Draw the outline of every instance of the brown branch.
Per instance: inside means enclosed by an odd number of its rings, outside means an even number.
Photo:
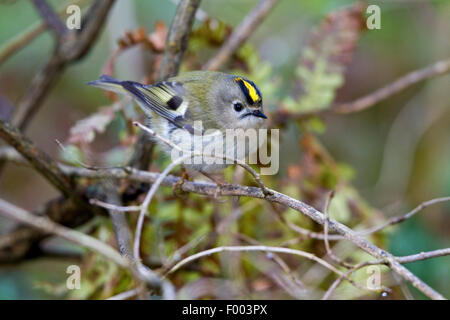
[[[61,53],[67,63],[72,63],[78,61],[86,55],[92,47],[106,21],[107,16],[115,0],[96,0],[90,8],[83,18],[81,26],[81,32],[72,31],[72,39],[71,39],[61,45]]]
[[[188,41],[195,15],[200,3],[200,0],[181,0],[178,5],[177,10],[173,19],[167,39],[166,49],[163,58],[161,68],[159,74],[159,80],[161,80],[177,75],[180,67],[183,56],[187,48]]]
[[[61,73],[65,67],[65,61],[59,56],[57,51],[55,51],[49,60],[44,66],[33,78],[29,87],[26,91],[25,95],[18,104],[17,110],[13,116],[12,123],[17,126],[21,130],[25,130],[33,116],[40,106]]]
[[[25,136],[18,130],[5,121],[0,118],[0,137],[17,150],[23,157],[29,161],[31,165],[53,185],[67,197],[75,199],[79,199],[79,196],[74,191],[73,187],[70,183],[68,178],[64,175],[57,164],[45,153],[40,150]]]
[[[419,290],[432,299],[444,299],[444,297],[426,284],[395,260],[393,255],[381,249],[357,234],[356,232],[334,220],[330,218],[329,223],[330,228],[374,257],[386,261],[391,269],[410,282]],[[219,189],[218,195],[223,196],[244,196],[263,199],[283,205],[287,206],[307,216],[321,225],[325,225],[325,215],[312,207],[300,201],[278,192],[271,190],[272,195],[265,195],[260,188],[235,185],[226,185]],[[213,183],[184,181],[180,188],[184,191],[213,196],[217,194],[217,186]],[[115,177],[124,177],[133,175],[138,180],[142,182],[155,182],[160,174],[149,172],[140,172],[134,169],[128,170],[115,169],[114,173]],[[173,186],[178,182],[180,178],[172,176],[168,176],[163,180],[162,185]]]
[[[83,23],[81,32],[71,31],[62,39],[58,42],[50,59],[40,71],[36,74],[27,90],[25,95],[19,103],[17,113],[14,115],[13,122],[19,129],[24,130],[35,113],[39,108],[49,91],[55,83],[58,77],[68,65],[82,58],[88,52],[97,36],[114,1],[115,0],[97,0],[89,10]]]
[[[237,185],[228,185],[222,186],[218,193],[216,184],[212,183],[196,181],[184,181],[180,187],[183,191],[206,195],[211,197],[217,194],[220,196],[245,196],[255,198],[263,199],[289,207],[307,216],[319,224],[324,225],[326,219],[324,214],[305,203],[270,189],[271,195],[265,195],[260,188]],[[353,243],[369,254],[389,265],[392,270],[411,283],[427,296],[433,299],[444,299],[444,297],[422,281],[400,264],[393,255],[376,246],[362,237],[346,226],[330,218],[329,223],[329,228]],[[134,181],[153,183],[157,180],[160,175],[159,173],[140,171],[132,168],[114,169],[107,169],[96,171],[88,170],[84,168],[66,168],[65,173],[67,174],[93,178],[109,177],[118,178],[127,178]],[[173,187],[181,178],[169,175],[160,184]]]
[[[41,253],[38,244],[49,235],[37,229],[24,225],[19,225],[4,235],[0,235],[0,263],[10,262],[14,262],[31,257],[37,256]],[[57,223],[70,228],[75,228],[89,221],[93,216],[92,212],[83,209],[73,203],[70,199],[61,196],[48,202],[32,213],[38,216],[45,216]]]
[[[397,93],[414,84],[427,79],[450,72],[450,59],[442,60],[422,69],[411,72],[389,84],[369,94],[351,102],[339,104],[333,107],[331,111],[344,114],[356,112],[364,110]]]
[[[328,237],[329,237],[328,233],[329,223],[329,207],[334,196],[334,191],[331,191],[328,196],[326,202],[326,204],[324,210],[325,217],[324,224],[324,242],[327,253],[333,262],[346,268],[352,268],[352,265],[349,264],[344,261],[335,255],[331,249]]]
[[[371,107],[397,93],[404,89],[421,81],[438,76],[443,75],[450,72],[450,59],[439,61],[427,67],[414,71],[375,91],[354,101],[350,102],[333,105],[330,109],[326,109],[317,111],[297,112],[289,111],[280,106],[279,110],[271,115],[271,127],[278,127],[286,125],[287,121],[301,120],[330,113],[345,114],[361,111]]]
[[[0,65],[4,62],[18,51],[23,48],[36,38],[46,30],[48,26],[44,21],[39,21],[28,29],[15,37],[11,40],[7,42],[4,46],[0,48]],[[64,4],[58,11],[58,15],[60,16],[66,13],[66,9],[68,4]],[[88,0],[78,0],[76,1],[71,1],[70,5],[71,4],[82,5]]]
[[[143,267],[137,266],[126,256],[121,254],[113,248],[97,239],[82,233],[58,224],[46,217],[36,216],[18,207],[0,199],[0,214],[6,217],[40,230],[46,233],[58,236],[80,245],[93,251],[116,263],[122,267],[130,270],[137,278],[146,283],[152,288],[162,288],[164,298],[169,299],[174,298],[174,293],[173,286],[166,280],[161,279],[161,277],[149,269]]]
[[[0,214],[16,221],[33,227],[42,230],[47,233],[56,235],[94,251],[123,267],[128,268],[129,266],[127,259],[123,258],[117,251],[108,245],[94,238],[82,233],[60,225],[45,217],[36,216],[24,210],[1,199],[0,200]]]
[[[261,0],[236,28],[219,50],[216,55],[209,60],[203,67],[204,70],[216,70],[222,67],[227,61],[239,48],[250,36],[263,21],[266,16],[270,13],[273,7],[277,4],[278,0]]]
[[[177,74],[185,51],[187,47],[187,43],[195,16],[196,11],[200,3],[200,0],[181,0],[179,3],[168,34],[168,38],[166,44],[166,48],[162,60],[161,68],[159,72],[159,80],[162,80]],[[154,144],[148,138],[145,133],[140,133],[136,145],[135,150],[129,162],[129,166],[141,169],[146,169],[150,162]]]
[[[42,18],[46,23],[55,33],[58,40],[63,38],[68,31],[66,27],[52,8],[48,4],[45,0],[32,0],[34,5]]]
[[[420,252],[422,253],[412,255],[399,257],[395,257],[396,261],[400,263],[405,264],[425,260],[437,257],[446,256],[450,255],[450,248],[446,248],[427,252]],[[386,264],[386,261],[382,259],[379,260],[362,262],[354,266],[345,273],[346,276],[350,276],[356,271],[362,268],[367,266],[374,265]],[[341,276],[336,279],[326,292],[322,298],[323,301],[329,298],[334,290],[341,284],[345,277]]]
[[[86,221],[82,217],[96,213],[101,213],[100,209],[89,205],[85,198],[73,187],[68,176],[64,174],[60,166],[49,156],[38,148],[25,136],[5,121],[0,118],[0,137],[13,147],[25,159],[48,181],[71,201],[64,206],[68,206],[69,211],[74,211],[70,203],[72,203],[82,211],[79,218],[72,219],[75,221]],[[32,248],[33,243],[41,240],[44,236],[32,230],[24,230],[19,227],[18,231],[19,239],[19,247],[12,245],[6,245],[6,251],[14,251],[13,259],[28,254]],[[56,214],[62,214],[66,210],[62,210]],[[0,261],[3,254],[0,251]],[[63,216],[61,220],[66,219]]]
[[[4,62],[18,51],[24,47],[41,34],[46,30],[47,25],[42,22],[34,26],[22,33],[17,36],[4,45],[0,50],[0,65]]]
[[[67,33],[64,38],[58,41],[51,57],[41,70],[35,75],[25,95],[21,100],[18,105],[17,111],[13,117],[12,123],[21,130],[25,130],[33,116],[37,111],[60,75],[68,65],[82,58],[90,49],[99,32],[114,1],[115,0],[96,0],[88,12],[80,33],[73,31]],[[4,162],[0,162],[0,174],[4,165]]]

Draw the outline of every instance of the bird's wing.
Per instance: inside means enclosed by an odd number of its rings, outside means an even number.
[[[120,81],[106,75],[102,75],[99,80],[93,81],[87,84],[114,92],[129,95],[135,99],[140,107],[148,116],[152,116],[151,111],[166,119],[178,127],[186,130],[194,135],[194,127],[186,121],[184,114],[186,110],[187,104],[184,98],[184,90],[181,83],[174,81],[163,81],[150,86],[143,85],[139,83],[131,81]]]

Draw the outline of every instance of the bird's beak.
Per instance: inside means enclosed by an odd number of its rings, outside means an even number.
[[[252,114],[253,116],[260,117],[266,119],[267,119],[267,117],[262,111],[258,109],[258,110],[253,111]]]

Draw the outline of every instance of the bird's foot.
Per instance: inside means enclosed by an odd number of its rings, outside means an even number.
[[[182,186],[185,181],[191,181],[191,179],[186,171],[185,167],[184,169],[183,167],[181,170],[181,177],[172,187],[173,194],[176,196],[180,196],[187,193],[182,190]]]

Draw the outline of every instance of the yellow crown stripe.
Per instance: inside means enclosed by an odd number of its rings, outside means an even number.
[[[237,81],[242,81],[247,89],[250,96],[254,103],[260,100],[261,98],[257,92],[254,86],[245,80],[241,78],[236,78]]]

